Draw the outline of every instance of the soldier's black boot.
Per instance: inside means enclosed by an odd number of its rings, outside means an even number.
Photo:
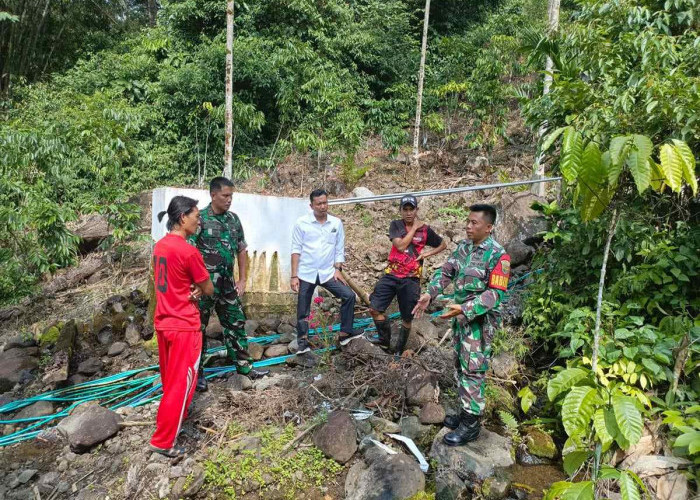
[[[208,390],[208,383],[204,375],[203,370],[199,370],[196,385],[196,391],[199,392],[204,392]]]
[[[390,348],[391,332],[391,326],[389,320],[378,321],[380,320],[375,320],[375,324],[377,329],[378,334],[378,338],[373,337],[369,337],[368,340],[372,343],[384,348]]]
[[[398,340],[396,345],[395,354],[399,355],[399,357],[403,353],[407,343],[410,332],[410,328],[406,328],[405,326],[401,325],[399,332]]]
[[[446,427],[450,429],[455,429],[458,427],[461,420],[461,415],[459,414],[456,414],[452,415],[446,415],[445,420],[444,418],[443,425]]]
[[[461,446],[477,439],[480,432],[480,417],[463,411],[460,415],[460,422],[458,427],[454,430],[446,434],[443,438],[444,443],[449,446]]]

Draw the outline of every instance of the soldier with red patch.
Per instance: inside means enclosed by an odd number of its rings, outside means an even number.
[[[496,217],[496,210],[492,205],[478,204],[471,206],[466,228],[467,240],[462,240],[444,265],[435,272],[424,294],[420,298],[413,312],[417,318],[440,293],[450,284],[454,284],[454,303],[447,306],[442,318],[452,318],[453,345],[456,353],[455,368],[462,409],[460,415],[447,415],[444,425],[454,430],[445,435],[444,442],[451,446],[458,446],[477,439],[480,431],[480,417],[484,409],[485,376],[492,353],[491,345],[500,321],[499,307],[506,294],[510,272],[510,258],[503,248],[491,236]]]

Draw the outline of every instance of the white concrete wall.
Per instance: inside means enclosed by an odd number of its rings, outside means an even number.
[[[291,273],[291,241],[293,225],[298,217],[311,212],[308,199],[266,196],[234,192],[230,210],[238,215],[242,223],[248,247],[248,255],[252,256],[253,252],[266,253],[268,266],[274,253],[278,251],[281,279],[287,284]],[[157,217],[159,212],[166,210],[171,199],[175,196],[182,195],[198,200],[198,206],[201,210],[209,204],[210,198],[208,190],[176,188],[165,187],[154,190],[152,200],[152,238],[156,242],[167,233],[166,227],[167,215],[159,223]]]

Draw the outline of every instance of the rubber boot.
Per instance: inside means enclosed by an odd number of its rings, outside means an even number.
[[[459,414],[456,414],[452,415],[446,415],[445,420],[444,418],[443,425],[446,427],[450,429],[455,429],[459,426],[461,419],[461,415]]]
[[[403,325],[401,325],[399,332],[398,340],[396,345],[395,354],[401,356],[406,346],[410,332],[410,328],[407,328]]]
[[[458,427],[454,430],[446,434],[443,438],[444,443],[449,446],[461,446],[477,439],[479,435],[481,426],[480,423],[480,416],[474,415],[463,411],[460,415],[460,422]]]
[[[378,334],[378,338],[370,337],[368,340],[372,343],[384,348],[390,348],[391,334],[391,326],[389,320],[375,320],[375,324],[377,329]]]

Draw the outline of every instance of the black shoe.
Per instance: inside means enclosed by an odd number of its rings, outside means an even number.
[[[480,417],[475,415],[470,414],[463,411],[460,416],[460,422],[458,427],[454,430],[446,434],[443,438],[443,442],[449,446],[461,446],[477,439],[479,435],[481,426],[480,423]]]
[[[405,326],[401,325],[399,333],[399,337],[396,345],[395,354],[402,355],[405,349],[408,339],[410,332],[410,328],[406,328]]]
[[[391,326],[388,320],[378,321],[375,320],[375,324],[378,332],[378,337],[371,336],[367,338],[370,342],[381,347],[388,349],[390,348],[391,334]]]
[[[454,415],[446,415],[445,420],[444,418],[443,425],[446,427],[450,429],[455,429],[458,427],[461,420],[460,414],[456,414]]]
[[[206,392],[208,389],[208,383],[204,375],[203,371],[199,371],[196,386],[196,391],[199,392]]]
[[[259,379],[264,377],[270,373],[270,370],[262,370],[252,369],[246,376],[252,380]]]
[[[364,330],[358,329],[354,329],[353,332],[341,332],[339,338],[339,342],[341,346],[345,346],[350,342],[355,339],[363,337]]]
[[[297,339],[298,349],[296,353],[297,354],[303,354],[311,351],[311,348],[309,344],[308,339],[307,337],[303,337]]]

